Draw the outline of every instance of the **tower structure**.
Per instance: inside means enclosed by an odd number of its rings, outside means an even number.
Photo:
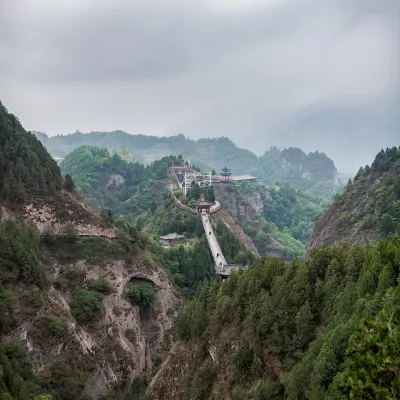
[[[222,170],[221,174],[223,182],[224,181],[230,181],[231,179],[231,174],[230,169],[229,169],[225,166]]]

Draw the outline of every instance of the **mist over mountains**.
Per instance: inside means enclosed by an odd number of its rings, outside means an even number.
[[[183,126],[182,132],[191,137],[216,136],[228,136],[240,147],[247,148],[260,156],[271,147],[275,145],[279,148],[298,147],[307,152],[319,151],[325,153],[334,160],[340,172],[355,173],[362,166],[367,164],[381,148],[396,146],[400,141],[400,96],[344,95],[341,96],[329,96],[298,108],[292,107],[293,112],[290,114],[277,111],[273,115],[268,111],[269,105],[258,102],[247,102],[231,104],[198,116]]]
[[[270,140],[279,147],[286,147],[291,146],[300,147],[305,151],[321,151],[326,153],[335,160],[336,164],[340,170],[348,172],[356,172],[361,165],[367,164],[382,147],[391,147],[400,144],[400,97],[385,98],[379,97],[366,97],[349,96],[345,97],[329,97],[302,109],[291,118],[284,121],[271,135]]]
[[[275,146],[281,149],[296,147],[306,152],[320,151],[327,154],[334,162],[340,172],[355,174],[360,167],[366,165],[381,148],[397,146],[400,142],[400,97],[364,96],[330,96],[299,109],[296,113],[273,124],[267,120],[260,105],[254,106],[245,119],[240,112],[239,104],[232,108],[223,106],[224,111],[214,110],[199,117],[187,124],[179,136],[159,137],[151,135],[132,135],[131,141],[123,131],[90,133],[98,138],[90,139],[81,133],[64,136],[52,137],[49,141],[40,133],[36,132],[37,136],[48,146],[53,155],[62,156],[80,144],[95,144],[117,149],[124,145],[143,148],[138,139],[147,143],[145,147],[154,147],[142,161],[145,162],[152,161],[158,157],[184,151],[179,144],[188,145],[192,138],[213,138],[229,137],[240,148],[247,149],[260,156]],[[221,162],[225,162],[223,152],[223,146],[219,149]],[[231,151],[232,143],[224,142],[227,146],[226,151]],[[254,157],[249,152],[246,157]],[[193,157],[193,153],[186,156]],[[153,155],[153,149],[157,154]]]

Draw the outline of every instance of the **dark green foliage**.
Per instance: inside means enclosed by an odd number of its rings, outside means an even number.
[[[283,387],[280,383],[267,378],[260,381],[256,389],[254,394],[255,400],[281,400],[283,397]]]
[[[171,278],[177,286],[181,289],[184,296],[189,296],[194,295],[198,284],[203,281],[216,278],[214,264],[205,237],[191,246],[187,247],[181,246],[174,246],[167,250],[159,249],[155,251],[160,262],[169,273]]]
[[[395,399],[400,398],[400,286],[388,291],[384,299],[384,307],[375,318],[364,321],[356,332],[350,338],[346,353],[345,370],[335,378],[333,388],[352,399],[366,400],[385,399]]]
[[[115,225],[115,219],[111,210],[106,210],[102,209],[100,213],[100,216],[104,225],[108,227]]]
[[[74,224],[73,223],[70,223],[66,224],[62,232],[67,243],[72,243],[70,244],[76,243],[79,239],[79,235],[77,230]]]
[[[96,280],[92,280],[88,282],[88,287],[90,290],[98,292],[102,294],[107,295],[111,293],[112,292],[112,288],[110,283],[106,280],[102,278]]]
[[[26,356],[24,347],[22,343],[15,341],[0,344],[0,398],[6,400],[51,400],[51,397],[45,396],[45,390],[40,389],[40,382],[34,374],[31,365]]]
[[[246,345],[241,345],[236,348],[234,355],[234,363],[238,371],[239,372],[243,374],[247,374],[249,371],[252,365],[254,356],[252,349],[250,348]]]
[[[316,152],[307,154],[296,148],[291,148],[281,151],[274,146],[261,157],[257,157],[254,153],[247,150],[238,148],[229,138],[223,137],[212,139],[201,139],[194,141],[181,134],[176,136],[159,138],[154,136],[132,135],[119,131],[112,132],[94,132],[86,134],[76,133],[64,136],[57,136],[47,137],[37,134],[53,155],[64,156],[82,144],[94,146],[105,146],[115,151],[119,151],[121,145],[125,146],[131,157],[147,165],[153,160],[160,157],[160,150],[158,145],[165,146],[173,154],[181,154],[189,158],[204,171],[220,171],[226,166],[231,170],[233,175],[250,174],[257,176],[259,180],[267,184],[273,184],[277,182],[290,184],[298,188],[309,189],[329,199],[336,191],[341,189],[341,185],[336,185],[333,180],[337,172],[333,162],[325,154]],[[302,175],[309,173],[307,177]]]
[[[101,400],[150,400],[146,395],[146,389],[148,385],[147,378],[134,378],[132,384],[128,379],[119,382],[113,385],[112,389],[105,395],[101,396]]]
[[[54,241],[49,242],[41,238],[42,244],[41,248],[43,252],[49,252],[57,256],[58,260],[62,261],[71,262],[79,260],[83,258],[88,258],[101,260],[105,257],[115,257],[126,260],[131,260],[133,256],[139,253],[140,249],[144,249],[146,245],[146,239],[144,235],[138,233],[135,228],[124,220],[120,219],[116,223],[120,228],[117,234],[117,238],[113,241],[100,237],[78,237],[74,235],[70,237],[66,235],[59,235],[54,237]]]
[[[313,249],[307,262],[294,261],[288,266],[273,258],[263,258],[246,271],[231,275],[222,285],[214,284],[203,286],[194,297],[183,305],[175,325],[177,335],[183,340],[200,339],[202,344],[215,340],[219,332],[231,332],[233,342],[240,343],[236,350],[228,350],[239,374],[234,374],[233,379],[248,389],[259,379],[276,380],[276,375],[268,372],[271,361],[280,366],[281,382],[271,389],[269,396],[282,398],[283,389],[287,399],[345,399],[351,394],[353,399],[398,398],[400,358],[399,354],[400,304],[399,270],[400,260],[400,241],[397,237],[367,247],[343,245],[339,248]],[[244,374],[248,374],[246,380],[242,381]]]
[[[190,394],[191,394],[190,398],[194,400],[205,400],[209,399],[210,389],[211,389],[211,385],[213,378],[216,374],[216,369],[211,360],[206,360],[200,367],[196,372],[192,380],[190,390]]]
[[[2,284],[0,280],[0,334],[6,333],[13,324],[14,321],[13,310],[15,306],[15,297],[12,291],[4,289]]]
[[[71,312],[74,317],[79,323],[84,324],[92,322],[99,316],[104,308],[102,301],[102,295],[96,291],[92,291],[80,290],[73,296],[69,304],[70,306]]]
[[[82,354],[80,350],[75,347],[69,347],[68,351],[56,356],[52,363],[48,365],[39,372],[39,378],[45,390],[53,395],[55,400],[69,400],[76,399],[89,400],[93,397],[85,394],[84,390],[90,377],[92,376],[96,369],[96,364],[92,357],[87,355]]]
[[[21,280],[26,283],[32,283],[42,287],[46,286],[47,281],[43,267],[40,261],[39,250],[39,235],[35,226],[29,224],[27,225],[12,221],[0,222],[0,277],[3,282],[14,282],[17,280]]]
[[[192,187],[188,190],[186,196],[189,201],[192,200],[199,200],[201,195],[203,191],[201,187],[196,183],[193,181],[192,183]]]
[[[237,264],[243,263],[243,265],[250,264],[254,259],[254,254],[246,250],[245,246],[238,239],[227,227],[221,220],[219,220],[216,227],[215,232],[218,242],[225,257],[228,263]]]
[[[203,234],[204,233],[204,229],[203,227],[201,215],[198,215],[196,221],[195,233],[196,237],[200,238]]]
[[[143,307],[152,307],[156,300],[156,292],[154,286],[150,284],[144,284],[133,287],[126,292],[126,296],[132,304],[137,305]]]
[[[163,235],[174,232],[181,234],[183,233],[188,234],[194,234],[196,229],[196,215],[189,212],[183,211],[176,205],[172,199],[168,199],[159,207],[150,221],[151,230],[156,234]]]
[[[361,168],[354,179],[353,184],[347,186],[342,196],[337,197],[331,206],[330,213],[335,220],[336,228],[331,230],[332,237],[340,237],[344,239],[355,226],[361,228],[358,236],[363,237],[363,241],[374,240],[378,238],[389,238],[400,233],[400,194],[399,190],[400,180],[400,148],[394,147],[390,149],[381,150],[370,167]],[[322,229],[331,221],[325,220]]]
[[[205,189],[204,194],[206,202],[207,201],[212,203],[216,201],[215,196],[214,189],[211,185],[211,187]]]
[[[124,215],[131,220],[144,211],[155,212],[156,207],[162,200],[165,188],[159,181],[168,178],[168,167],[174,163],[178,163],[178,159],[173,156],[165,157],[160,160],[156,160],[147,166],[137,162],[131,162],[126,160],[125,154],[110,153],[108,149],[92,146],[80,146],[66,156],[61,165],[62,174],[67,174],[64,183],[67,183],[67,176],[72,176],[77,187],[93,205],[99,209],[110,209],[114,215]]]
[[[71,192],[75,189],[75,184],[72,178],[69,174],[66,174],[64,178],[63,184],[63,188],[68,191]]]
[[[25,199],[26,193],[34,191],[37,192],[52,192],[61,188],[61,177],[59,169],[56,163],[50,156],[42,144],[33,134],[25,131],[16,117],[8,112],[4,106],[0,103],[0,201],[7,201],[12,205],[18,203],[22,203]]]
[[[50,335],[57,337],[62,337],[60,338],[66,337],[67,333],[68,333],[68,329],[64,323],[59,318],[52,316],[48,316],[50,317],[46,317],[44,321]]]

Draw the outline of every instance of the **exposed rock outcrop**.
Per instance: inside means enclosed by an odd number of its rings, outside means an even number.
[[[223,207],[230,210],[234,218],[244,223],[250,223],[257,215],[262,213],[264,206],[259,187],[255,187],[253,193],[250,195],[244,195],[237,191],[233,193],[233,189],[227,185],[221,184],[217,185],[214,185],[214,190],[216,197],[220,200]]]
[[[239,240],[246,248],[248,250],[255,253],[255,254],[259,255],[259,253],[251,238],[247,235],[246,235],[241,226],[237,224],[231,215],[226,211],[221,211],[214,215],[213,221],[219,220],[218,219],[222,220],[229,230],[234,233],[234,234]]]
[[[172,327],[179,304],[178,294],[169,280],[165,271],[147,254],[143,254],[132,262],[109,259],[99,263],[83,260],[70,265],[60,265],[55,258],[47,266],[47,270],[56,279],[68,270],[73,269],[82,276],[83,281],[102,278],[109,282],[113,291],[103,298],[104,311],[101,318],[89,326],[78,325],[70,312],[69,301],[71,296],[68,290],[61,290],[52,285],[44,294],[43,306],[33,315],[14,330],[10,337],[25,340],[29,356],[37,369],[42,368],[52,361],[57,355],[74,351],[82,357],[94,357],[97,361],[97,367],[87,385],[87,391],[94,399],[98,399],[100,394],[108,390],[113,382],[151,375],[157,362],[161,360],[164,335]],[[144,312],[124,298],[123,293],[132,282],[148,281],[155,287],[157,295],[156,305],[150,310]],[[57,315],[68,328],[68,335],[52,341],[42,339],[40,325],[45,317]]]
[[[115,237],[116,231],[115,227],[109,228],[105,227],[98,213],[88,206],[80,196],[63,190],[53,196],[35,195],[30,195],[22,206],[15,210],[13,210],[5,204],[3,208],[3,217],[11,219],[22,219],[26,221],[32,221],[41,232],[50,226],[56,234],[62,234],[67,225],[72,224],[80,236],[99,236],[106,237],[111,239]]]

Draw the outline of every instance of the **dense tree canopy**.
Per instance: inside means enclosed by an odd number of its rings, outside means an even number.
[[[371,165],[360,169],[352,182],[350,181],[341,195],[337,195],[326,216],[317,224],[313,236],[320,246],[319,240],[321,231],[329,227],[329,235],[324,235],[325,243],[329,244],[342,238],[350,237],[358,241],[373,241],[379,238],[389,238],[400,233],[400,148],[395,147],[380,151]]]
[[[182,161],[182,157],[169,156],[155,161],[146,166],[141,163],[127,160],[123,150],[118,153],[110,153],[109,149],[93,146],[80,146],[66,156],[61,165],[61,171],[65,175],[64,186],[70,190],[76,187],[88,200],[93,206],[99,209],[109,209],[117,216],[122,215],[132,220],[145,210],[154,212],[158,204],[162,202],[167,189],[162,183],[168,176],[168,167],[174,163],[178,164]]]
[[[62,184],[60,172],[56,163],[50,156],[42,144],[33,134],[25,131],[16,117],[8,112],[4,106],[0,103],[0,201],[9,200],[13,203],[18,202],[23,202],[27,192],[38,191],[47,193],[60,189]]]
[[[339,248],[314,249],[306,262],[293,261],[289,267],[275,258],[263,258],[248,270],[232,275],[222,285],[214,284],[206,286],[183,306],[176,324],[177,334],[184,340],[197,339],[208,347],[216,340],[228,341],[225,347],[228,353],[224,359],[228,364],[217,367],[224,373],[210,377],[207,388],[211,388],[226,371],[238,371],[232,375],[231,391],[239,384],[244,390],[242,398],[253,398],[259,391],[260,380],[265,383],[264,389],[278,398],[319,400],[364,399],[395,399],[400,397],[400,350],[399,346],[400,312],[400,280],[399,276],[400,254],[400,241],[397,237],[371,246],[343,246]],[[208,352],[199,352],[198,359],[192,363],[198,367],[206,364],[209,357]],[[193,385],[202,385],[197,380],[198,371],[189,371]],[[275,381],[275,387],[270,381]]]
[[[123,145],[131,157],[145,164],[168,154],[182,154],[185,159],[189,159],[204,171],[220,171],[225,166],[231,169],[233,175],[252,174],[265,184],[286,183],[298,188],[310,190],[314,193],[330,199],[334,193],[341,189],[343,185],[337,185],[335,181],[337,172],[333,161],[323,153],[316,152],[307,154],[297,148],[291,148],[281,151],[275,147],[265,152],[264,156],[258,157],[248,150],[238,148],[228,137],[223,137],[211,139],[203,138],[196,141],[190,139],[181,134],[169,137],[160,137],[141,135],[132,135],[119,131],[112,132],[93,132],[86,134],[77,132],[69,135],[48,137],[40,133],[36,133],[53,155],[65,156],[80,145],[105,146],[112,151],[118,151]]]

